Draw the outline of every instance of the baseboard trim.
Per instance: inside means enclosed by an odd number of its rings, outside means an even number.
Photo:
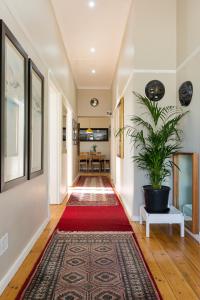
[[[138,216],[132,216],[132,221],[137,222],[141,221],[140,220],[140,217]]]
[[[78,175],[74,178],[72,185],[73,187],[75,185],[77,181],[80,176],[80,174],[76,174]]]
[[[200,244],[200,233],[198,234],[194,234],[189,230],[185,227],[185,231],[194,239]]]
[[[0,282],[0,295],[2,294],[4,290],[7,286],[16,273],[23,262],[33,247],[33,246],[38,239],[42,232],[43,232],[49,221],[49,217],[48,216],[45,220],[33,236],[16,260],[3,278]]]

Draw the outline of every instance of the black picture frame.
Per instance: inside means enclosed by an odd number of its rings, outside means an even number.
[[[67,131],[66,133],[66,127],[63,127],[62,134],[62,139],[65,143],[66,139],[66,135]]]
[[[91,128],[93,132],[94,133],[88,134],[87,132],[87,128],[80,128],[79,131],[79,141],[82,142],[105,142],[109,141],[108,130],[108,128]],[[102,133],[104,132],[106,137],[101,139],[96,139],[95,137],[95,133],[99,132],[97,131],[102,131]],[[90,135],[93,135],[93,139],[90,139]]]
[[[73,145],[77,145],[78,143],[78,124],[73,118],[72,121],[72,137]]]
[[[28,82],[29,90],[28,97],[29,101],[28,110],[28,178],[29,180],[36,177],[41,175],[44,171],[44,77],[40,71],[31,59],[29,59],[28,64]],[[41,142],[41,147],[40,151],[41,155],[41,168],[38,170],[34,171],[30,170],[32,169],[32,150],[33,146],[32,131],[32,125],[33,117],[32,119],[33,93],[33,87],[32,82],[33,72],[35,72],[35,73],[41,81],[41,133],[41,138],[40,136]]]
[[[1,144],[0,148],[1,156],[1,166],[0,164],[1,169],[0,190],[2,192],[7,190],[27,180],[27,147],[28,135],[27,127],[28,105],[28,56],[18,41],[13,34],[2,20],[0,20],[0,83],[1,87],[0,92],[0,120],[1,124],[0,135]],[[24,60],[24,68],[23,72],[24,80],[23,91],[24,99],[24,103],[23,118],[24,116],[23,127],[23,176],[18,177],[5,182],[5,159],[6,155],[4,139],[5,138],[6,122],[6,115],[5,111],[6,107],[6,50],[6,40],[8,40],[21,56]]]

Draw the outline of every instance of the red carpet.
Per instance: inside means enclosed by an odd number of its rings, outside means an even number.
[[[157,293],[156,299],[162,299],[156,284],[146,263],[134,233],[122,206],[115,192],[112,194],[118,202],[118,205],[114,206],[68,206],[66,207],[62,216],[55,229],[55,230],[66,231],[107,231],[111,232],[116,231],[132,231],[135,241],[138,246],[139,252],[151,280]],[[29,275],[22,287],[16,298],[17,300],[21,299],[26,300],[31,300],[34,298],[27,298],[22,296],[24,291],[31,280],[32,277],[36,271],[39,266],[46,249],[47,249],[50,242],[51,238],[50,238],[43,251],[36,263],[35,266]],[[127,297],[126,300],[130,300],[133,298]],[[111,185],[108,179],[107,184]],[[153,299],[151,298],[145,297],[145,299]],[[69,299],[75,299],[74,297]]]
[[[119,205],[115,206],[96,206],[98,207],[92,206],[67,206],[57,226],[57,229],[65,231],[132,231],[132,228],[129,223],[128,219],[120,202],[115,192],[112,196],[118,201]],[[106,185],[112,187],[108,179],[107,179]]]
[[[132,227],[131,227],[122,207],[120,203],[118,206],[114,206],[110,207],[107,206],[103,207],[75,207],[67,206],[57,226],[58,230],[69,231],[132,231]]]

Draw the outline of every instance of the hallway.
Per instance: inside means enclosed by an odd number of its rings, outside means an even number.
[[[200,74],[200,1],[196,0],[11,0],[0,0],[0,180],[0,300],[20,299],[19,292],[26,293],[28,300],[34,300],[34,296],[48,300],[117,300],[160,299],[200,300],[200,138],[199,134],[200,90],[199,82]],[[83,244],[83,255],[73,253],[73,249],[81,249]],[[37,272],[32,273],[39,258],[41,259]],[[140,224],[142,211],[145,224]],[[38,273],[40,269],[50,270],[45,273]],[[109,249],[109,255],[102,251]],[[150,237],[147,231],[150,225]],[[29,279],[34,274],[34,281]]]
[[[180,243],[179,230],[176,226],[161,225],[160,227],[152,226],[152,238],[148,242],[145,237],[145,227],[132,222],[131,224],[138,242],[163,299],[199,299],[200,293],[198,286],[199,280],[198,273],[200,252],[197,243],[187,236],[185,240]],[[104,206],[88,207],[83,204],[83,206],[73,207],[68,206],[69,200],[79,193],[85,192],[80,190],[80,184],[78,184],[72,189],[72,193],[61,206],[56,205],[51,207],[51,220],[46,228],[21,267],[1,297],[0,300],[14,300],[29,275],[33,267],[41,254],[47,241],[56,229],[71,231],[78,230],[84,231],[90,230],[91,231],[101,230],[105,233],[106,229],[120,231],[125,230],[125,232],[132,230],[127,223],[126,227],[123,227],[123,221],[116,216],[116,211],[113,216],[117,219],[110,220],[111,215],[104,215],[104,221],[101,217],[100,210],[107,208]],[[98,188],[93,183],[92,194],[95,195],[95,191],[99,194]],[[70,214],[70,209],[75,210],[74,214]],[[116,220],[117,222],[120,227],[116,227]],[[81,214],[76,211],[81,209]],[[89,185],[85,189],[88,192]],[[113,211],[113,205],[109,209]],[[103,225],[99,228],[98,223]],[[95,210],[100,213],[95,214]],[[91,178],[97,178],[92,175]],[[124,219],[125,223],[129,221]],[[125,298],[129,300],[134,298]],[[77,227],[75,226],[79,220]],[[115,225],[112,227],[113,221]],[[66,215],[69,209],[68,216]],[[94,223],[93,221],[92,216],[94,217]]]

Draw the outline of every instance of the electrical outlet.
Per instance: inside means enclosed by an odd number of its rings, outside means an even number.
[[[0,240],[0,256],[4,254],[3,253],[8,249],[8,233],[6,233]]]

